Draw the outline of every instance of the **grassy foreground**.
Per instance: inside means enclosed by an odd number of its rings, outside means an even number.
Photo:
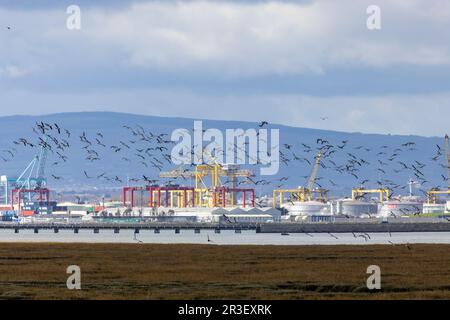
[[[375,246],[322,246],[318,247],[304,246],[236,246],[116,244],[7,244],[1,243],[0,248],[0,299],[345,299],[349,298],[364,299],[450,299],[450,245]],[[383,291],[371,294],[366,288],[367,270],[368,265],[377,265],[381,267]],[[82,273],[82,290],[74,291],[66,289],[66,268],[70,265],[79,265]]]

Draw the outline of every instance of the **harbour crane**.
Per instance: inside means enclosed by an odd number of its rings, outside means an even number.
[[[427,192],[427,203],[430,204],[432,203],[435,204],[437,203],[438,199],[437,199],[439,195],[445,195],[448,197],[450,194],[450,155],[449,138],[448,133],[445,137],[445,165],[447,168],[448,179],[448,183],[447,190],[445,190],[433,189]]]
[[[44,144],[38,152],[17,179],[6,179],[5,186],[5,195],[6,203],[11,203],[11,208],[14,209],[15,196],[18,195],[18,207],[20,211],[21,203],[31,202],[34,193],[38,195],[39,203],[45,197],[47,202],[49,202],[49,196],[50,192],[47,188],[47,182],[45,176],[45,169],[48,151]]]
[[[196,165],[194,171],[183,170],[183,166],[179,166],[173,170],[159,173],[160,178],[190,178],[195,180],[195,195],[194,200],[195,206],[204,207],[216,207],[221,203],[223,207],[226,203],[225,197],[228,193],[230,199],[229,205],[234,206],[236,201],[235,196],[235,192],[241,192],[245,200],[245,194],[249,192],[254,196],[254,190],[250,188],[236,188],[238,178],[250,179],[255,174],[250,170],[242,169],[239,165],[229,164],[221,164],[207,149],[203,149],[203,156],[208,158],[201,164]],[[220,179],[225,177],[231,183],[231,187],[227,187]],[[212,179],[209,185],[207,179]]]
[[[320,164],[322,155],[322,151],[319,151],[315,159],[315,164],[314,164],[312,172],[308,180],[306,185],[306,189],[312,191],[314,188],[315,183],[317,176],[318,171]]]
[[[359,200],[365,196],[369,194],[378,194],[379,196],[379,202],[382,203],[385,201],[389,201],[390,197],[391,197],[390,190],[388,189],[367,189],[355,188],[357,189],[352,189],[352,200],[354,201]]]
[[[448,179],[448,190],[450,190],[450,151],[449,142],[449,138],[448,133],[445,137],[445,149],[447,164],[446,162],[448,173],[447,177]]]
[[[321,161],[323,155],[322,150],[319,150],[315,158],[315,162],[313,167],[312,172],[306,183],[306,187],[300,187],[296,189],[278,189],[273,191],[273,204],[276,208],[279,200],[280,207],[284,206],[283,205],[283,198],[285,193],[290,194],[291,202],[296,198],[297,201],[304,202],[313,200],[313,195],[316,195],[314,200],[326,203],[328,200],[328,190],[320,188],[314,188],[317,176]]]
[[[20,190],[25,188],[29,190],[42,188],[46,186],[45,171],[48,150],[43,145],[38,154],[34,156],[34,157],[30,163],[16,180],[15,183],[15,188]]]

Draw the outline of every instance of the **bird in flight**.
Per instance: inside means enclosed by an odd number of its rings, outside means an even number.
[[[261,128],[269,124],[267,121],[263,121],[259,124],[259,128],[260,126]]]

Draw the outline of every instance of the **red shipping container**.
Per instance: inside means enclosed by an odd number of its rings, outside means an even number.
[[[102,206],[97,206],[94,208],[94,212],[98,213],[99,212],[104,210],[104,207]]]
[[[21,215],[26,217],[31,216],[32,216],[36,213],[33,211],[27,211],[23,210],[25,211],[21,211]]]

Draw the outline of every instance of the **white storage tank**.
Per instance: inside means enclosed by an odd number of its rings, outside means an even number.
[[[329,215],[330,211],[329,204],[317,201],[313,201],[301,202],[298,201],[284,205],[284,207],[288,212],[289,216],[302,216],[323,215]]]
[[[369,217],[378,213],[378,204],[374,202],[370,202],[355,200],[348,200],[340,201],[339,208],[340,206],[339,214],[352,217],[356,217],[367,216]]]
[[[423,213],[428,214],[441,214],[445,212],[446,208],[446,204],[429,204],[425,203],[423,206]]]
[[[423,213],[424,213],[424,205],[422,201],[417,197],[405,197],[396,199],[381,203],[379,209],[379,216],[383,217],[396,216],[396,217],[417,215]]]

